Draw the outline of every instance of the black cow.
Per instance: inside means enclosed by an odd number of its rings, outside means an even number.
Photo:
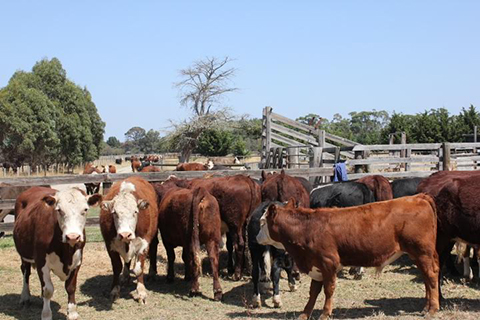
[[[272,247],[259,244],[256,238],[260,230],[260,220],[265,211],[271,203],[281,204],[280,202],[264,201],[253,211],[248,227],[248,246],[250,251],[252,262],[252,279],[254,286],[254,292],[253,303],[254,307],[261,307],[261,301],[259,288],[260,275],[265,274],[263,281],[267,281],[268,275],[270,272],[273,284],[273,303],[276,308],[281,307],[282,304],[279,293],[279,283],[281,270],[284,269],[287,273],[290,290],[295,292],[296,288],[294,276],[292,271],[294,265],[292,257],[283,250]],[[269,269],[271,265],[271,274]],[[273,265],[271,260],[273,257]]]
[[[373,202],[375,201],[374,195],[370,189],[362,183],[352,182],[340,182],[318,187],[310,193],[310,208],[333,207],[347,207],[360,205]]]
[[[117,158],[116,160],[115,158],[115,163],[119,165],[123,163],[121,162],[123,162],[121,158]]]
[[[397,179],[392,182],[391,183],[393,198],[397,198],[401,197],[414,195],[417,194],[417,188],[419,184],[423,179],[424,178],[420,178],[416,177],[414,178],[409,178]]]

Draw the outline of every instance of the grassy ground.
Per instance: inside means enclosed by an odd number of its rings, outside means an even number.
[[[85,249],[83,264],[79,274],[77,289],[78,311],[82,319],[142,320],[153,319],[292,319],[296,318],[308,299],[309,278],[303,275],[297,292],[289,293],[286,280],[281,280],[282,309],[273,309],[270,291],[261,298],[265,298],[262,309],[251,309],[249,306],[252,293],[252,286],[249,278],[238,282],[233,282],[224,277],[221,281],[225,295],[223,303],[213,302],[212,279],[205,271],[200,283],[204,296],[192,298],[188,297],[189,287],[182,279],[183,265],[177,250],[177,278],[175,284],[167,284],[165,280],[166,268],[166,254],[160,244],[158,261],[159,275],[156,281],[146,284],[149,291],[148,304],[143,306],[134,301],[129,293],[135,289],[134,283],[122,289],[121,298],[113,304],[109,301],[108,294],[112,278],[111,267],[98,227],[87,227],[88,242]],[[406,258],[386,268],[380,279],[373,278],[374,270],[368,270],[365,279],[358,281],[352,280],[351,276],[346,274],[338,280],[335,294],[333,315],[335,319],[413,319],[422,318],[420,313],[424,304],[424,287],[416,268]],[[0,243],[0,319],[38,319],[41,313],[42,303],[37,275],[33,271],[31,279],[31,290],[33,301],[29,308],[22,308],[18,303],[22,287],[22,278],[20,268],[20,260],[15,250],[11,235],[7,235]],[[445,308],[438,314],[437,319],[478,319],[480,315],[480,292],[476,284],[462,284],[458,282],[447,282],[443,287],[447,299]],[[61,281],[53,275],[55,290],[52,305],[55,319],[66,319],[67,297]],[[323,292],[318,300],[313,316],[316,320],[319,316],[324,299]],[[204,260],[204,269],[208,269],[208,263]],[[225,252],[221,254],[224,262]]]

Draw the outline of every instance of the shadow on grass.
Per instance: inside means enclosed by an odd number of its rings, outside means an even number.
[[[30,305],[25,307],[19,304],[20,298],[20,294],[7,294],[0,297],[0,315],[4,315],[15,318],[20,320],[33,319],[37,319],[41,317],[42,310],[43,306],[43,299],[38,296],[32,296],[30,301]],[[52,313],[54,319],[60,319],[64,320],[67,319],[65,314],[59,312],[61,307],[58,303],[54,301],[55,296],[54,294],[51,304]]]

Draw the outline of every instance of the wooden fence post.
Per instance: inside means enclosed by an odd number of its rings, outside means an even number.
[[[450,171],[451,169],[450,164],[451,166],[451,153],[450,155],[451,148],[449,143],[448,142],[444,142],[442,145],[443,153],[443,160],[442,162],[444,171]]]
[[[322,154],[323,156],[323,148],[321,147],[312,147],[312,152],[309,163],[309,167],[312,168],[323,167]],[[324,180],[323,177],[311,177],[309,178],[311,185],[315,185]]]
[[[271,147],[271,118],[272,108],[267,106],[263,109],[262,126],[262,157],[261,161],[262,163],[262,167],[268,167],[267,160]]]
[[[356,151],[354,152],[355,156],[356,161],[357,160],[359,159],[363,159],[364,155],[364,151]],[[355,165],[354,169],[355,171],[355,173],[363,173],[363,165]]]
[[[318,138],[317,143],[318,141],[318,146],[322,148],[326,147],[325,146],[325,130],[319,130]]]
[[[299,162],[300,162],[299,157],[299,148],[295,147],[289,147],[285,150],[287,150],[288,161],[287,164],[288,168],[298,168],[300,167]]]
[[[410,162],[406,162],[405,165],[405,171],[410,171],[411,169],[411,164]],[[406,151],[406,158],[411,158],[411,148],[407,148]]]

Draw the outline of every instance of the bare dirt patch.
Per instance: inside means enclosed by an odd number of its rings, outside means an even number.
[[[177,277],[174,284],[166,284],[166,255],[161,243],[159,248],[158,267],[159,275],[155,282],[148,282],[149,298],[146,306],[139,305],[129,294],[136,289],[134,282],[121,290],[121,298],[112,304],[108,296],[112,278],[111,266],[98,227],[88,227],[87,232],[88,242],[85,249],[83,264],[79,274],[77,293],[78,311],[82,319],[142,320],[159,319],[296,319],[307,301],[310,282],[307,276],[303,276],[296,292],[289,292],[286,280],[281,280],[282,309],[274,309],[271,299],[271,292],[262,296],[263,306],[260,310],[249,308],[252,291],[252,285],[249,278],[238,282],[233,282],[224,277],[221,282],[225,295],[223,303],[213,301],[212,278],[205,272],[200,281],[203,296],[192,298],[188,296],[189,284],[183,281],[183,263],[178,249],[176,264]],[[374,270],[368,270],[365,279],[356,282],[346,272],[338,280],[334,300],[334,319],[422,319],[421,311],[424,305],[424,286],[416,268],[410,264],[407,257],[387,268],[379,279],[374,277]],[[18,304],[22,287],[22,278],[20,268],[20,260],[13,246],[11,235],[7,235],[0,243],[0,319],[38,319],[41,313],[42,303],[38,278],[36,272],[32,272],[31,283],[32,303],[29,308],[23,308]],[[437,319],[480,319],[480,292],[477,284],[463,284],[453,281],[444,284],[443,289],[447,299],[444,309],[438,314]],[[53,276],[55,291],[52,304],[55,319],[66,319],[67,296],[63,287],[63,283]],[[324,300],[323,292],[317,302],[313,316],[314,320],[319,317]],[[205,270],[209,267],[205,261]]]

